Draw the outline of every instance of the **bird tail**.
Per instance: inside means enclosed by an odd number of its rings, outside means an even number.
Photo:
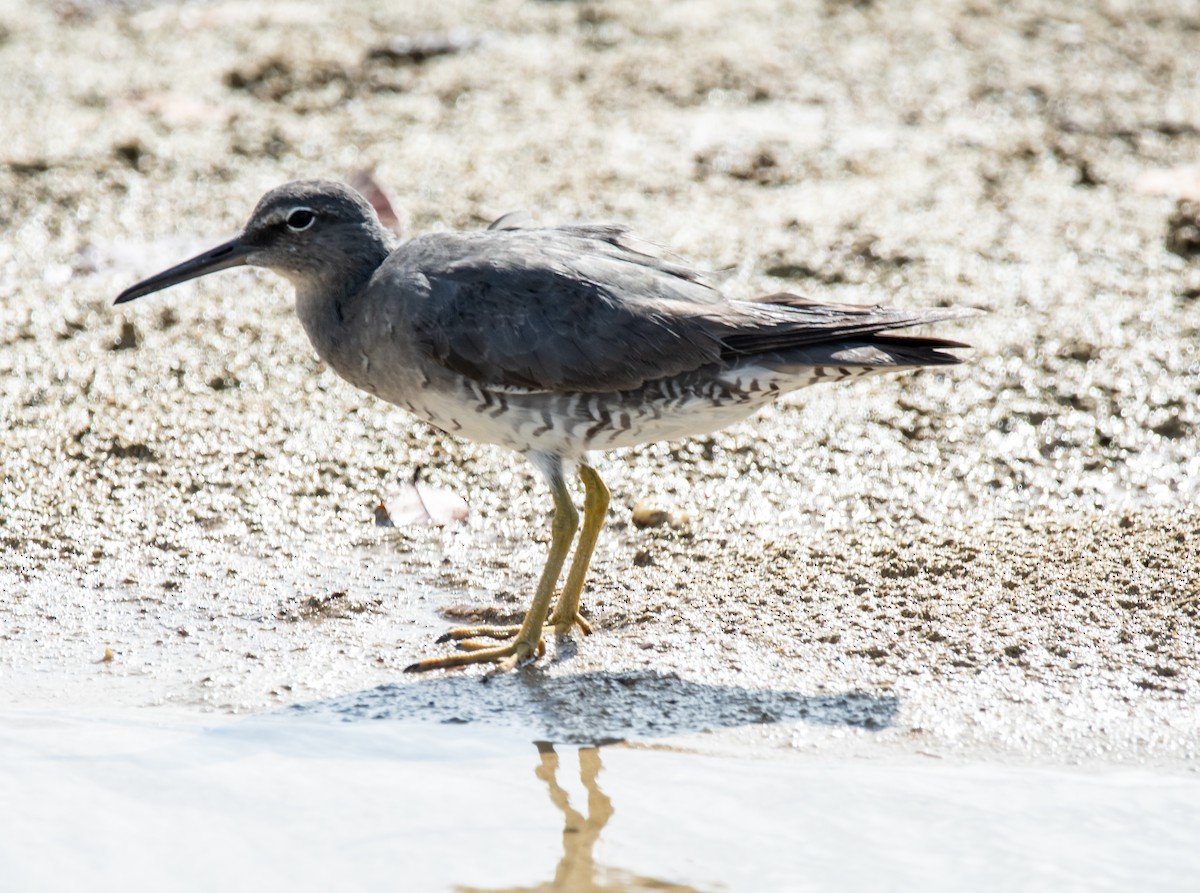
[[[977,315],[978,311],[967,308],[896,309],[876,306],[824,303],[789,294],[772,294],[746,302],[735,302],[740,315],[728,333],[723,333],[724,356],[738,381],[765,371],[773,389],[788,391],[822,382],[861,377],[878,373],[961,363],[961,359],[949,351],[970,346],[961,342],[941,338],[890,334],[886,332]]]
[[[947,351],[970,346],[961,342],[936,338],[882,335],[874,335],[866,338],[808,345],[760,355],[746,361],[738,371],[744,374],[754,368],[766,371],[780,391],[787,392],[816,384],[861,378],[884,373],[909,371],[920,367],[956,365],[963,359]]]
[[[835,366],[840,365],[875,368],[880,370],[958,364],[962,362],[962,358],[946,351],[971,347],[966,343],[940,338],[884,335],[875,335],[865,339],[813,345],[781,352],[779,357],[789,365]]]

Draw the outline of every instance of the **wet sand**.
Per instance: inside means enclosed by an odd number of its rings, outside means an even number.
[[[6,138],[0,149],[0,720],[9,752],[40,747],[57,723],[117,722],[120,751],[145,725],[222,730],[264,713],[306,722],[307,704],[359,726],[434,722],[469,739],[527,734],[566,749],[624,738],[621,753],[662,746],[697,768],[765,759],[804,791],[812,767],[863,757],[864,773],[931,760],[986,774],[1060,772],[1098,784],[1126,770],[1139,792],[1194,783],[1200,740],[1200,356],[1200,266],[1168,229],[1176,198],[1195,190],[1200,131],[1200,17],[1187,2],[1083,10],[1073,4],[813,3],[688,4],[449,2],[407,11],[365,3],[61,3],[38,7],[0,2]],[[114,309],[120,288],[235,233],[264,189],[294,177],[343,176],[371,167],[413,232],[476,227],[519,207],[543,221],[617,220],[726,279],[734,295],[789,290],[821,300],[980,307],[987,314],[942,330],[975,346],[964,366],[805,391],[713,437],[613,453],[598,460],[614,498],[583,604],[596,635],[553,642],[542,662],[484,686],[475,670],[413,680],[400,674],[450,622],[512,618],[523,612],[548,544],[549,493],[516,457],[452,439],[352,389],[319,363],[293,316],[289,287],[265,273],[231,272]],[[376,528],[373,507],[415,472],[470,502],[468,523],[444,528]],[[435,34],[447,53],[399,60],[378,51],[394,38]],[[741,889],[764,879],[673,871],[659,862],[656,879]],[[1113,828],[1151,827],[1164,802],[1149,792],[1140,816],[1112,809]],[[638,502],[674,512],[677,524],[645,529],[631,523]],[[534,794],[532,743],[510,770]],[[651,810],[633,782],[616,809]],[[960,783],[943,771],[930,784],[945,794]],[[763,799],[761,815],[791,816]]]

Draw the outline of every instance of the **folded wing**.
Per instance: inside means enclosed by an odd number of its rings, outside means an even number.
[[[759,355],[806,363],[851,347],[869,365],[889,365],[957,362],[939,349],[965,346],[941,339],[899,338],[878,333],[955,318],[971,313],[952,309],[906,310],[815,302],[785,293],[747,301],[729,300],[701,273],[660,255],[653,246],[637,241],[621,226],[582,225],[550,228],[501,228],[482,233],[432,235],[408,243],[406,265],[419,270],[429,291],[411,313],[410,325],[426,354],[449,369],[495,386],[551,391],[606,392],[633,389],[646,382]]]

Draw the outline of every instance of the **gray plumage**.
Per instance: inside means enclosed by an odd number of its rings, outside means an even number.
[[[631,248],[624,228],[612,226],[562,226],[501,232],[435,234],[414,239],[390,257],[371,286],[385,291],[402,281],[411,291],[414,307],[408,322],[430,357],[457,373],[493,384],[550,391],[604,392],[626,390],[708,366],[728,366],[755,355],[772,354],[782,363],[790,350],[808,348],[800,363],[820,362],[853,340],[883,348],[901,345],[875,337],[879,332],[953,318],[958,313],[944,310],[908,312],[850,305],[816,304],[791,295],[773,295],[754,301],[729,301],[699,273]],[[932,339],[904,341],[906,361],[921,365],[956,361],[936,349],[956,345]]]
[[[966,345],[937,338],[898,336],[887,332],[961,317],[971,312],[953,309],[899,310],[873,306],[820,303],[782,292],[744,301],[729,298],[708,278],[614,225],[532,226],[525,214],[506,214],[485,231],[429,233],[397,246],[361,195],[329,181],[300,181],[284,185],[263,196],[240,237],[122,292],[118,304],[218,269],[249,263],[281,273],[295,285],[297,313],[319,355],[345,379],[453,434],[506,446],[529,456],[551,482],[563,513],[562,461],[583,458],[588,451],[712,431],[737,421],[782,393],[814,383],[920,366],[958,363],[946,350]]]

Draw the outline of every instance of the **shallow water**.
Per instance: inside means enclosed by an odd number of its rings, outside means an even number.
[[[1200,868],[1200,778],[1138,769],[1084,771],[897,759],[842,759],[794,754],[770,758],[716,756],[676,749],[669,740],[592,746],[533,741],[529,731],[485,724],[356,717],[345,711],[292,711],[241,719],[148,721],[146,713],[102,716],[11,712],[0,718],[0,841],[6,891],[283,889],[455,891],[744,890],[1177,890],[1189,888]]]

